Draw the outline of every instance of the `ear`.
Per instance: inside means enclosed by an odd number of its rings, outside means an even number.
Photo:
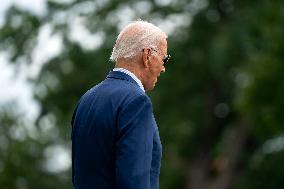
[[[142,62],[144,67],[147,68],[151,65],[149,65],[150,63],[150,56],[151,52],[149,48],[145,48],[143,49],[142,58]]]

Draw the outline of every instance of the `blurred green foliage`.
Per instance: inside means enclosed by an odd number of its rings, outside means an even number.
[[[37,36],[41,28],[50,23],[54,33],[62,35],[63,49],[59,55],[51,59],[47,59],[37,78],[32,78],[31,82],[35,86],[34,95],[41,107],[41,112],[35,123],[27,122],[24,114],[17,115],[17,108],[11,109],[3,105],[0,114],[0,188],[12,189],[17,188],[71,188],[70,169],[53,173],[44,168],[46,148],[57,143],[70,149],[70,121],[73,110],[80,96],[88,89],[102,80],[113,66],[108,60],[119,29],[124,24],[123,20],[130,20],[141,18],[162,26],[169,30],[169,52],[173,57],[165,73],[160,79],[157,87],[149,94],[152,99],[163,146],[163,158],[161,174],[161,189],[174,189],[178,188],[195,189],[229,189],[282,188],[284,184],[282,178],[284,170],[282,164],[284,144],[283,130],[284,86],[284,63],[284,37],[284,2],[263,0],[255,1],[212,0],[148,1],[99,1],[83,1],[68,3],[48,2],[48,13],[40,17],[14,7],[10,9],[6,16],[6,21],[0,30],[1,50],[9,53],[11,63],[19,64],[24,60],[27,65],[33,62],[32,53],[37,41]],[[93,49],[85,49],[69,37],[70,27],[76,18],[82,19],[90,32],[103,32],[105,37],[101,47]],[[44,131],[46,119],[54,128],[48,136]],[[37,137],[29,135],[29,131],[21,131],[32,125],[37,131]],[[12,137],[14,131],[27,133],[25,137]],[[15,17],[20,17],[21,23],[15,26]]]

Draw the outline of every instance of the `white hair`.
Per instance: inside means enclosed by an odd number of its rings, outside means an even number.
[[[115,62],[120,58],[129,58],[133,57],[143,50],[145,48],[151,48],[149,47],[157,48],[158,44],[162,38],[166,39],[167,35],[159,28],[151,23],[142,20],[138,20],[129,24],[125,27],[122,30],[118,36],[111,55],[110,60]]]

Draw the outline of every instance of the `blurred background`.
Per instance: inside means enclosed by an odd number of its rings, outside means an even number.
[[[169,52],[172,58],[154,91],[150,92],[163,146],[163,156],[160,181],[160,189],[275,189],[284,187],[284,98],[284,1],[270,0],[147,0],[138,1],[122,0],[1,0],[0,5],[0,189],[64,189],[71,188],[70,122],[72,113],[79,98],[88,89],[104,79],[115,64],[108,61],[113,46],[120,29],[131,21],[140,18],[151,22],[162,28],[169,36]]]

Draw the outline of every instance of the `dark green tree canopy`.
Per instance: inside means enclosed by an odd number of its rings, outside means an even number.
[[[284,186],[281,176],[283,172],[282,159],[284,146],[283,139],[284,78],[283,49],[284,14],[282,1],[273,1],[191,0],[119,1],[115,0],[81,1],[76,0],[65,3],[49,0],[47,4],[47,13],[39,16],[16,7],[10,8],[6,15],[4,24],[0,29],[0,50],[8,55],[11,64],[15,64],[20,73],[21,65],[34,65],[34,52],[37,47],[40,35],[44,27],[50,28],[52,36],[59,36],[62,47],[55,56],[42,58],[40,72],[28,78],[34,89],[33,94],[40,107],[40,112],[35,122],[25,120],[25,112],[20,112],[10,104],[2,105],[0,113],[0,188],[71,188],[70,168],[61,172],[51,172],[44,168],[46,161],[46,151],[51,146],[60,145],[70,150],[70,122],[74,107],[82,94],[87,90],[105,78],[106,74],[115,66],[108,60],[119,31],[129,21],[140,18],[157,24],[169,34],[168,43],[172,59],[154,91],[148,93],[152,99],[163,145],[163,158],[160,189],[181,188],[195,189],[266,188],[280,188]],[[27,131],[22,131],[28,135],[22,139],[13,136],[12,132],[18,132],[32,126],[38,132],[38,137],[34,137]],[[52,128],[49,132],[45,132],[48,127]],[[74,28],[78,36],[74,36]]]

